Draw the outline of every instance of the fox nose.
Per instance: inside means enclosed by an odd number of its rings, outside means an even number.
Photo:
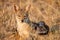
[[[29,18],[25,18],[21,21],[27,23],[29,24],[30,22]]]

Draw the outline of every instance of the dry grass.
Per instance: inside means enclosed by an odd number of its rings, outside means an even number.
[[[60,0],[42,0],[44,1],[38,0],[0,0],[0,40],[59,40],[60,38],[59,34],[60,36]],[[29,19],[34,22],[38,22],[42,20],[43,21],[49,26],[49,30],[50,30],[48,34],[46,35],[38,35],[35,30],[32,30],[31,26],[29,24],[23,23],[21,21],[24,17],[24,16],[26,12],[29,16]],[[56,27],[56,29],[54,25],[58,25]]]

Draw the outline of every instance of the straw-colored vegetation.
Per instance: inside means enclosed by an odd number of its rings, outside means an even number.
[[[0,0],[0,40],[60,40],[60,35],[59,37],[60,33],[60,0]],[[47,26],[48,24],[49,29],[49,33],[46,35],[39,35],[37,32],[37,30],[35,30],[28,24],[24,22],[21,22],[21,20],[25,18],[24,17],[25,13],[26,15],[27,13],[30,20],[31,21],[36,23],[40,21],[44,21]]]

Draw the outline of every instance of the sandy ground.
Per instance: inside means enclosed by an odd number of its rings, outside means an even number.
[[[0,0],[0,40],[59,40],[60,38],[60,0]],[[26,13],[30,16],[28,16],[30,20],[30,21],[35,22],[44,21],[49,27],[49,33],[46,35],[40,35],[36,34],[36,31],[32,30],[32,28],[28,25],[30,24],[23,23],[20,21],[24,18],[24,14]],[[32,33],[31,35],[29,34]]]

